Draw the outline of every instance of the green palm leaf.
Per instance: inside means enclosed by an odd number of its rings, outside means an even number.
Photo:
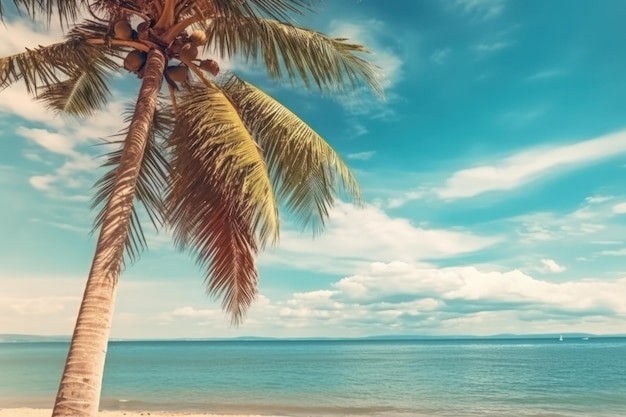
[[[261,246],[274,242],[278,236],[278,212],[266,166],[260,149],[241,120],[235,107],[216,85],[193,84],[177,103],[175,141],[178,145],[173,149],[180,149],[184,146],[194,149],[194,157],[200,158],[200,163],[214,176],[214,180],[226,187],[232,186],[239,190],[237,195],[245,195],[255,213],[253,217],[256,230],[259,232],[259,241]]]
[[[58,15],[61,25],[66,27],[77,19],[79,12],[82,7],[87,5],[87,1],[83,0],[76,1],[74,0],[13,0],[15,7],[21,12],[25,12],[30,18],[34,20],[41,16],[49,23],[53,15]],[[4,18],[5,12],[2,2],[0,2],[0,19]]]
[[[107,85],[107,72],[102,66],[96,65],[92,65],[82,72],[80,72],[65,80],[43,89],[43,92],[39,94],[37,98],[45,102],[49,108],[55,111],[72,115],[89,117],[105,107],[110,92]]]
[[[170,142],[172,161],[172,182],[166,200],[167,221],[173,228],[175,244],[183,249],[191,249],[196,253],[198,262],[207,272],[208,294],[223,296],[223,306],[231,315],[234,322],[240,322],[247,308],[256,296],[258,275],[255,264],[258,247],[277,239],[278,231],[278,212],[263,155],[228,98],[214,85],[195,84],[177,100],[177,124]]]
[[[110,69],[117,68],[116,64],[106,56],[107,50],[103,47],[88,44],[84,38],[72,37],[65,41],[47,46],[34,49],[28,49],[24,52],[0,59],[0,90],[5,88],[22,79],[28,92],[34,94],[39,87],[50,87],[73,77],[78,73],[84,71],[89,71],[91,66],[95,65]]]
[[[268,19],[233,18],[226,16],[213,19],[206,31],[209,43],[223,59],[238,54],[245,59],[255,62],[262,59],[270,76],[275,79],[281,79],[287,76],[292,82],[300,78],[309,89],[314,84],[322,91],[334,91],[356,86],[362,80],[382,95],[382,87],[375,67],[358,54],[368,52],[363,46],[349,42],[345,39],[332,38],[319,32],[298,27],[290,24]]]
[[[213,296],[222,297],[223,308],[230,313],[233,322],[238,323],[242,320],[249,305],[254,301],[257,292],[258,274],[255,264],[255,260],[258,252],[254,224],[255,209],[241,192],[237,184],[217,183],[224,179],[206,167],[203,158],[199,158],[195,150],[175,140],[173,165],[174,173],[171,189],[167,199],[167,212],[173,227],[175,243],[180,247],[188,247],[196,252],[198,265],[206,271],[207,292]]]
[[[153,225],[157,229],[163,224],[164,198],[163,193],[167,186],[170,171],[164,148],[165,141],[170,135],[174,124],[169,107],[156,110],[140,168],[136,186],[135,198],[141,203]],[[103,223],[106,206],[111,196],[122,154],[123,140],[114,142],[120,144],[120,148],[107,154],[107,159],[103,166],[111,168],[95,185],[97,190],[92,203],[92,208],[101,207],[95,219],[93,231],[99,230]],[[132,208],[130,233],[125,243],[127,257],[132,263],[147,245],[138,213],[135,206]],[[125,122],[130,122],[133,108],[129,108],[127,112],[130,114]],[[126,137],[127,129],[119,134],[119,136]]]
[[[109,35],[111,30],[110,26],[105,22],[96,21],[87,19],[72,27],[72,28],[69,34],[70,37],[87,39],[92,38],[98,38],[102,39]],[[97,6],[103,3],[112,7],[110,1],[106,1],[104,2],[99,2],[93,3]]]
[[[303,10],[309,10],[314,4],[319,3],[319,0],[249,0],[243,1],[221,0],[209,0],[208,8],[214,7],[216,12],[215,15],[222,16],[251,17],[261,15],[278,19],[288,19],[291,13],[301,14]]]
[[[304,226],[311,226],[315,233],[321,230],[337,195],[344,191],[358,203],[360,202],[360,192],[358,184],[347,166],[326,141],[296,115],[259,89],[233,76],[225,80],[222,86],[240,112],[242,118],[263,150],[270,172],[277,198],[299,219]]]

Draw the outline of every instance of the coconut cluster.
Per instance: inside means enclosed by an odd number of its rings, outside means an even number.
[[[167,47],[164,51],[169,58],[178,60],[181,63],[174,65],[169,65],[166,70],[166,75],[168,79],[174,82],[181,83],[185,82],[189,75],[189,69],[185,63],[198,62],[197,67],[215,76],[219,73],[219,65],[214,61],[209,59],[205,60],[198,60],[199,47],[205,45],[207,41],[207,37],[204,31],[196,30],[189,35],[185,30],[175,38]],[[123,20],[115,23],[113,30],[116,38],[123,40],[149,40],[152,36],[158,45],[158,37],[151,33],[151,22],[147,21],[138,24],[136,30],[132,28],[131,24],[127,20]],[[137,50],[133,50],[127,54],[124,60],[124,67],[129,71],[135,73],[141,71],[147,59],[147,53]]]

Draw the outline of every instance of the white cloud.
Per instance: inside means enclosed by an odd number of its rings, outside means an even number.
[[[371,54],[365,56],[368,60],[378,67],[383,78],[383,84],[387,89],[396,84],[402,77],[402,59],[388,47],[384,46],[379,38],[387,33],[388,28],[384,22],[375,19],[371,19],[366,21],[355,23],[356,22],[334,20],[330,22],[329,29],[329,33],[335,36],[339,36],[361,44],[370,50]]]
[[[177,317],[194,318],[198,317],[206,319],[213,318],[219,319],[222,315],[220,310],[212,309],[195,309],[189,306],[186,306],[175,309],[172,313],[172,316]]]
[[[63,33],[58,23],[58,19],[52,19],[49,26],[41,22],[30,23],[26,18],[12,21],[5,21],[3,25],[0,25],[0,38],[4,39],[0,44],[0,57],[11,55],[17,53],[23,52],[27,46],[32,49],[41,45],[47,45],[61,41],[63,37]]]
[[[90,155],[83,154],[76,151],[76,132],[74,132],[70,138],[69,133],[64,134],[51,132],[45,129],[19,127],[15,130],[17,134],[32,141],[50,152],[62,155],[68,158],[61,166],[55,169],[53,174],[40,175],[34,176],[29,179],[30,184],[36,189],[54,194],[57,193],[53,186],[54,183],[65,188],[78,188],[84,186],[84,180],[80,174],[91,173],[95,172],[98,168],[101,162],[97,161]]]
[[[621,203],[617,204],[612,207],[612,212],[615,214],[625,214],[626,212],[626,201],[625,203]]]
[[[589,254],[597,252],[597,245],[620,245],[626,233],[626,226],[623,222],[621,216],[612,213],[612,199],[591,197],[587,197],[578,207],[570,211],[548,212],[538,212],[525,214],[507,219],[506,222],[512,223],[516,242],[523,244],[526,250],[539,244],[548,244],[552,241],[560,242],[558,246],[546,246],[544,250],[552,251],[562,249],[563,245],[567,245],[574,250],[587,250],[585,258],[590,259]]]
[[[333,36],[345,38],[365,46],[371,53],[362,56],[377,67],[380,75],[379,81],[385,90],[385,100],[373,96],[369,88],[365,86],[359,87],[355,93],[336,96],[339,103],[352,115],[369,115],[376,114],[377,118],[391,119],[395,118],[395,114],[388,108],[388,104],[398,98],[392,91],[395,86],[403,77],[403,59],[390,46],[397,42],[395,38],[389,36],[389,29],[384,22],[374,19],[356,22],[351,21],[335,20],[330,22],[328,32]]]
[[[483,53],[487,53],[496,52],[507,48],[513,45],[511,42],[499,41],[500,42],[486,43],[482,43],[478,44],[473,47],[477,52]]]
[[[504,158],[498,158],[498,162],[457,171],[447,179],[444,186],[436,190],[437,195],[444,199],[456,199],[473,197],[487,192],[509,190],[517,188],[539,179],[545,178],[547,174],[557,170],[571,169],[582,165],[588,164],[626,152],[626,130],[615,133],[572,144],[553,147],[544,146],[522,151]]]
[[[71,123],[68,128],[82,141],[87,142],[97,140],[119,133],[122,128],[126,127],[124,114],[126,110],[126,103],[132,98],[134,91],[112,91],[113,100],[108,101],[106,108],[99,112],[94,116],[87,119],[82,119],[79,124],[76,120],[70,119]],[[133,87],[138,87],[139,83],[135,83]]]
[[[32,161],[38,162],[42,162],[43,160],[39,154],[35,152],[24,152],[24,157]]]
[[[451,257],[484,249],[499,241],[498,237],[483,237],[461,230],[431,229],[416,227],[407,219],[389,217],[381,208],[370,205],[360,209],[346,203],[339,203],[330,213],[327,230],[319,237],[312,239],[309,234],[288,230],[281,233],[280,248],[261,255],[263,262],[273,264],[283,264],[293,268],[307,269],[312,268],[323,271],[344,273],[357,270],[375,260],[384,262],[399,261],[414,263]]]
[[[586,197],[585,201],[590,204],[599,204],[613,199],[615,197],[611,196],[599,195],[596,195],[592,196]]]
[[[0,298],[3,305],[7,308],[12,310],[19,315],[26,316],[45,316],[65,310],[67,304],[75,304],[79,299],[78,297],[58,296],[40,296],[42,297],[24,298]]]
[[[64,126],[66,122],[62,118],[57,116],[52,112],[47,109],[43,102],[35,100],[28,94],[22,84],[18,82],[10,87],[0,92],[0,113],[17,116],[23,119],[44,124],[50,127],[59,128]]]
[[[68,177],[72,174],[78,172],[92,171],[98,168],[101,162],[98,161],[89,155],[79,154],[73,159],[66,162],[57,170],[57,174],[62,177]]]
[[[430,57],[431,61],[435,62],[435,63],[440,65],[445,63],[449,58],[452,52],[452,49],[448,47],[440,49],[439,49],[433,52]]]
[[[607,228],[600,218],[593,218],[586,222],[582,222],[577,215],[578,212],[570,213],[558,213],[540,212],[516,217],[510,220],[520,224],[517,232],[524,242],[551,241],[562,239],[566,237],[570,239],[579,238],[586,244],[589,236],[605,232],[609,233],[609,238],[615,233],[620,233],[619,229],[612,228],[607,231]]]
[[[51,221],[46,221],[46,223],[57,228],[74,232],[78,233],[86,237],[93,229],[90,227],[84,227],[78,226],[74,224],[63,223]],[[33,221],[39,221],[38,219]]]
[[[35,188],[39,190],[46,191],[50,190],[52,184],[57,178],[52,175],[41,175],[39,176],[34,176],[29,179],[29,183]]]
[[[484,19],[491,19],[499,16],[503,13],[506,4],[506,0],[456,0],[453,5],[466,14]]]
[[[365,135],[369,133],[368,128],[362,124],[359,120],[355,118],[350,118],[347,122],[349,126],[346,130],[347,138],[354,139]]]
[[[555,261],[552,259],[542,259],[541,262],[543,267],[542,269],[547,272],[554,273],[560,273],[565,271],[566,269],[564,266],[560,265]]]
[[[614,250],[608,250],[602,251],[601,250],[600,255],[609,256],[626,256],[626,248],[622,248],[624,249]]]
[[[32,141],[38,145],[53,153],[70,156],[75,156],[76,152],[74,149],[75,144],[72,138],[58,133],[51,132],[45,129],[33,128],[28,128],[21,126],[16,129],[17,134]]]
[[[404,205],[410,201],[418,200],[424,197],[428,194],[427,190],[421,189],[415,189],[417,190],[412,190],[405,193],[399,196],[388,199],[387,204],[387,208],[396,208],[400,207]]]
[[[565,73],[563,70],[557,69],[549,69],[551,70],[546,70],[535,73],[529,76],[524,80],[528,81],[537,81],[559,77]]]
[[[366,161],[364,160],[369,160],[374,156],[376,152],[374,151],[366,151],[364,152],[352,153],[347,155],[348,160],[349,159],[356,160],[361,160]]]

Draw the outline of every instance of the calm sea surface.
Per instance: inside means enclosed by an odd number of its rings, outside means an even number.
[[[305,416],[374,416],[397,417],[422,416],[567,416],[626,417],[626,338],[591,338],[590,340],[566,339],[562,342],[553,339],[386,341],[240,341],[111,342],[109,350],[103,392],[102,409],[170,410]],[[67,343],[0,343],[0,407],[51,407],[67,350]]]

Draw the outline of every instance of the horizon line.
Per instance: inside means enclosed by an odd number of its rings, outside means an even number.
[[[602,338],[625,338],[626,334],[619,333],[615,334],[602,334],[578,332],[568,332],[566,333],[543,333],[513,334],[509,333],[486,335],[452,334],[448,335],[414,335],[398,334],[376,335],[349,337],[329,336],[278,337],[268,336],[247,336],[225,337],[160,337],[138,338],[128,338],[110,337],[109,342],[137,342],[144,341],[148,342],[187,341],[313,341],[317,340],[336,341],[394,340],[444,340],[455,339],[459,340],[470,339],[542,339],[562,336],[566,338],[581,338],[585,337]],[[34,342],[38,341],[63,342],[71,340],[71,335],[48,335],[5,333],[0,333],[0,343],[7,343],[1,339],[24,339],[16,342]]]

